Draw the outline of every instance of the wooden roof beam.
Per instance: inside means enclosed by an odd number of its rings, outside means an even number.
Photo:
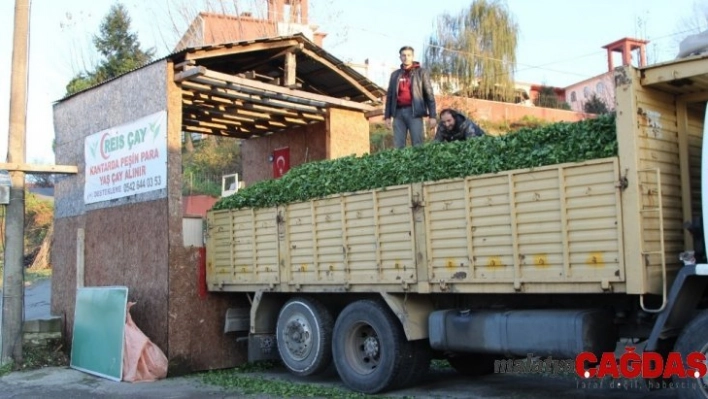
[[[215,108],[211,106],[200,107],[200,106],[185,105],[185,115],[189,116],[193,119],[206,118],[215,122],[226,123],[226,121],[230,121],[235,124],[240,124],[241,122],[254,123],[261,119],[254,115],[251,117],[244,113],[238,114],[238,108],[233,107],[233,109],[222,107]],[[325,117],[320,114],[288,112],[289,113],[277,113],[277,115],[271,115],[267,120],[269,124],[276,126],[284,125],[286,127],[295,124],[299,125],[325,121]],[[291,117],[293,121],[286,119]],[[246,107],[251,104],[244,104]]]
[[[217,130],[213,129],[194,126],[184,125],[183,128],[185,131],[190,132],[206,134],[220,136],[226,136],[241,139],[247,139],[251,136],[250,132],[230,131]]]
[[[298,43],[297,45],[289,47],[284,50],[279,52],[274,55],[267,58],[262,59],[256,62],[252,63],[240,68],[242,70],[249,70],[264,64],[273,60],[278,59],[283,57],[289,53],[296,53],[301,51],[304,47],[304,43]]]
[[[303,49],[302,53],[328,67],[333,71],[334,71],[367,97],[368,98],[373,101],[377,101],[379,99],[356,80],[346,73],[341,70],[339,66],[335,65],[325,58],[320,56],[313,51],[307,49]]]
[[[244,122],[255,122],[256,119],[249,117],[244,116],[236,115],[219,110],[213,109],[207,109],[195,107],[189,106],[191,107],[185,107],[185,110],[189,112],[194,112],[198,114],[208,118],[212,117],[212,114],[220,116],[229,119]]]
[[[256,90],[261,94],[295,102],[294,99],[303,99],[323,102],[330,106],[337,106],[366,112],[375,110],[375,107],[369,105],[313,93],[281,87],[237,77],[223,73],[212,71],[204,67],[195,67],[175,75],[175,81],[180,82],[187,80],[195,80],[200,76],[204,76],[213,79],[219,80],[233,84],[234,89],[238,88]]]
[[[268,50],[297,46],[300,42],[296,39],[288,39],[271,42],[264,42],[258,43],[248,42],[244,42],[237,44],[230,44],[218,46],[209,46],[191,51],[187,52],[185,55],[185,60],[195,60],[205,58],[212,58],[221,56]]]
[[[222,88],[237,92],[248,94],[259,98],[265,101],[271,101],[274,99],[281,101],[299,104],[307,106],[323,108],[327,106],[327,102],[323,101],[318,101],[299,98],[288,97],[288,96],[270,93],[264,93],[264,91],[260,89],[255,89],[245,88],[239,85],[205,77],[197,77],[190,80],[190,82],[194,82],[205,85]],[[271,87],[280,87],[277,85],[265,84]],[[258,83],[262,82],[252,81]]]
[[[205,83],[196,83],[189,81],[184,81],[182,86],[193,91],[201,93],[209,97],[213,98],[225,103],[230,101],[222,99],[227,98],[236,104],[241,106],[249,102],[275,107],[291,109],[295,111],[310,112],[316,113],[320,112],[324,113],[324,110],[319,110],[316,106],[299,104],[281,100],[274,101],[268,98],[263,98],[255,94],[243,93],[223,87],[229,85],[219,85],[222,87],[212,87]],[[188,91],[184,91],[191,96],[195,96],[195,93]]]

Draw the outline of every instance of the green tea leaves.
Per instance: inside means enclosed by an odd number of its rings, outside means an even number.
[[[523,128],[515,132],[500,136],[487,136],[460,142],[442,143],[429,143],[422,146],[393,149],[359,157],[353,156],[304,164],[294,168],[279,179],[260,181],[216,203],[213,209],[263,208],[318,198],[340,193],[353,192],[426,181],[432,181],[571,162],[575,162],[617,156],[617,145],[615,119],[613,115],[604,115],[597,118],[574,122],[560,122],[535,128]]]

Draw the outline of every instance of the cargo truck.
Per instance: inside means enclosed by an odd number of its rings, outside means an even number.
[[[208,211],[207,221],[206,270],[209,291],[247,296],[251,307],[228,309],[224,329],[248,341],[248,360],[279,358],[294,375],[311,376],[334,367],[346,386],[358,392],[375,393],[407,386],[421,378],[432,358],[446,358],[454,369],[469,375],[490,372],[495,359],[550,356],[556,359],[575,359],[579,353],[607,353],[630,345],[636,353],[708,352],[708,313],[705,289],[708,275],[703,238],[704,204],[706,150],[702,147],[708,92],[708,56],[697,56],[640,68],[626,66],[614,70],[618,153],[615,157],[348,193],[270,208]],[[707,390],[701,380],[698,388],[679,391],[683,398],[706,397]]]

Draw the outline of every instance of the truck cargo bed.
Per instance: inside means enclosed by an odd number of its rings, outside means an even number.
[[[578,163],[570,163],[434,182],[428,182],[346,194],[273,208],[211,211],[208,216],[208,283],[211,290],[238,291],[270,290],[275,291],[341,292],[352,291],[492,293],[513,292],[603,292],[612,282],[613,292],[621,292],[625,276],[623,252],[618,158],[610,158]]]

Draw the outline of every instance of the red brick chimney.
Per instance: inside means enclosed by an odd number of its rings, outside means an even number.
[[[635,39],[626,37],[602,47],[607,49],[608,63],[608,70],[611,71],[614,69],[613,60],[613,52],[618,52],[622,54],[622,66],[631,65],[632,55],[632,51],[637,50],[638,48],[640,55],[638,67],[642,67],[646,65],[646,53],[645,46],[650,42],[645,40]]]

